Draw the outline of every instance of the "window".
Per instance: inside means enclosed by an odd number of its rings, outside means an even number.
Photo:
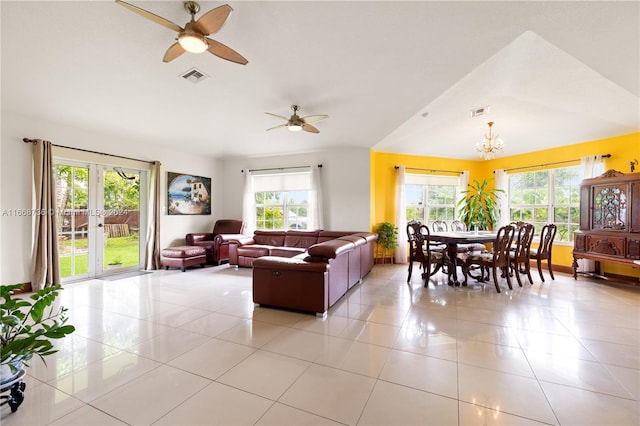
[[[449,177],[425,175],[417,175],[407,174],[405,182],[406,198],[406,216],[407,222],[414,220],[427,224],[437,220],[444,220],[449,224],[456,219],[456,204],[459,181],[459,177]]]
[[[298,173],[265,174],[253,176],[253,183],[255,206],[255,229],[283,230],[292,229],[306,230],[312,229],[316,226],[310,223],[310,212],[311,172]]]
[[[513,174],[509,175],[510,221],[524,221],[533,223],[538,234],[546,223],[556,223],[557,229],[556,242],[565,243],[573,243],[573,232],[579,228],[579,217],[580,185],[583,175],[583,166],[574,166],[570,167]]]

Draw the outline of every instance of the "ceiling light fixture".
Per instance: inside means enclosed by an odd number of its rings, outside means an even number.
[[[301,131],[303,128],[302,124],[297,122],[292,122],[290,121],[287,125],[288,130],[291,131],[298,132],[296,131]]]
[[[201,53],[207,50],[208,46],[206,41],[204,35],[190,29],[191,28],[185,28],[185,30],[180,33],[178,37],[178,41],[181,47],[185,50],[192,53]],[[190,25],[187,23],[187,27]]]
[[[494,122],[488,122],[489,131],[484,137],[482,141],[476,144],[475,149],[480,153],[480,157],[486,160],[495,158],[496,153],[502,152],[504,143],[497,133],[494,134],[492,128]]]

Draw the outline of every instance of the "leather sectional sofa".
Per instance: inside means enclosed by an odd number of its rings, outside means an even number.
[[[229,263],[236,266],[253,267],[253,300],[255,304],[312,312],[322,315],[371,270],[374,262],[374,244],[378,234],[365,232],[306,231],[256,231],[253,238],[244,238],[229,242]]]

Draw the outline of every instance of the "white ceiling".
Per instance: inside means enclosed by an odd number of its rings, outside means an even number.
[[[165,51],[174,41],[174,33],[110,1],[4,1],[0,2],[1,25],[2,109],[50,121],[163,144],[218,157],[295,153],[347,146],[372,148],[379,151],[469,159],[478,158],[473,148],[492,120],[505,142],[504,156],[640,131],[640,2],[539,2],[259,1],[229,2],[234,11],[215,39],[231,47],[250,60],[245,67],[207,54],[185,54],[169,64],[161,62]],[[289,116],[292,103],[302,105],[301,115],[329,114],[330,118],[316,124],[321,134],[266,129],[281,123],[263,112]],[[182,26],[189,18],[180,1],[130,1],[135,4]],[[194,85],[178,76],[194,66],[211,77]],[[490,114],[470,119],[470,109],[490,105]],[[201,1],[203,13],[223,3]]]

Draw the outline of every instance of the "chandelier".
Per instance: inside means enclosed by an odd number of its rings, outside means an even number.
[[[503,150],[504,143],[497,133],[495,135],[492,130],[493,122],[488,122],[489,131],[484,137],[481,142],[478,142],[474,148],[479,152],[481,158],[487,160],[495,158],[495,155]]]

